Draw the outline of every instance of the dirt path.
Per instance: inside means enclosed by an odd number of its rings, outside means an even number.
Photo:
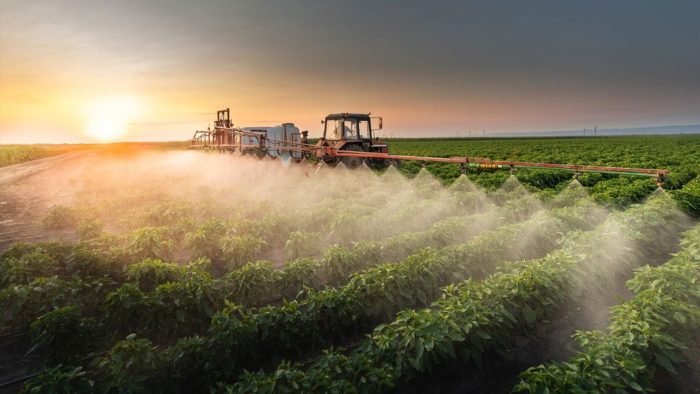
[[[74,197],[81,173],[93,162],[97,155],[93,152],[74,152],[0,168],[0,252],[7,250],[14,243],[20,241],[37,241],[60,238],[70,238],[73,234],[48,233],[41,227],[41,221],[51,206],[68,202]]]

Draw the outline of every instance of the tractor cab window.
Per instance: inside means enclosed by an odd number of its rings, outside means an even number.
[[[354,119],[347,119],[343,121],[344,134],[346,139],[357,139],[359,138],[357,132],[357,121]]]
[[[370,132],[369,119],[344,118],[346,119],[327,119],[325,123],[325,138],[329,140],[338,140],[342,138],[353,140],[370,138]]]
[[[370,138],[370,131],[369,120],[364,119],[366,120],[360,120],[358,124],[359,136],[364,139]]]
[[[342,136],[342,129],[343,125],[341,120],[332,120],[330,119],[325,121],[325,138],[331,140],[340,140]]]

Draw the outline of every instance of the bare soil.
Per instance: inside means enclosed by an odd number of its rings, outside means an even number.
[[[65,204],[73,198],[80,175],[87,166],[96,159],[96,154],[89,152],[74,152],[0,168],[0,252],[7,250],[13,243],[21,241],[34,242],[46,240],[66,239],[70,240],[76,237],[71,232],[53,231],[49,232],[44,229],[41,222],[51,207],[55,205]]]

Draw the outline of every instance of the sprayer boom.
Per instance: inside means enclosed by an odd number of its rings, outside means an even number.
[[[503,168],[507,169],[520,168],[544,168],[557,169],[575,172],[590,172],[616,174],[621,175],[666,177],[670,172],[669,170],[619,167],[576,165],[570,164],[538,163],[515,161],[506,161],[492,160],[487,158],[465,157],[458,156],[448,157],[432,157],[401,155],[393,155],[386,153],[379,153],[359,152],[339,150],[330,154],[340,157],[358,157],[389,160],[405,160],[425,162],[457,163],[468,167],[485,168]]]
[[[670,171],[662,169],[655,169],[528,162],[500,160],[464,156],[442,157],[399,155],[389,154],[388,144],[373,137],[372,132],[382,128],[383,122],[381,117],[370,117],[370,114],[342,113],[328,115],[322,122],[325,125],[323,135],[315,144],[308,143],[306,131],[300,132],[291,122],[272,127],[255,127],[235,128],[229,117],[229,109],[218,111],[214,130],[196,131],[192,139],[190,149],[211,149],[293,160],[298,161],[313,156],[321,163],[331,164],[344,163],[346,167],[354,168],[364,163],[374,166],[386,165],[391,162],[410,161],[448,163],[459,164],[464,173],[470,168],[481,169],[508,169],[513,173],[520,168],[533,168],[554,169],[574,172],[574,179],[583,173],[588,172],[632,176],[655,177],[658,185],[662,186]],[[372,128],[372,119],[377,120],[378,129]]]

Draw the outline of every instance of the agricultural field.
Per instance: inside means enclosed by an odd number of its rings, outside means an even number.
[[[475,156],[524,161],[660,168],[673,171],[662,190],[652,178],[585,174],[575,181],[570,173],[554,170],[485,170],[462,174],[458,165],[409,162],[382,170],[323,167],[316,173],[310,163],[293,163],[184,149],[183,143],[88,146],[50,162],[29,162],[0,170],[0,392],[87,392],[430,393],[584,392],[694,392],[700,385],[700,144],[700,135],[642,137],[389,140],[391,153],[434,156]]]
[[[0,145],[0,167],[5,166],[12,165],[48,157],[68,152],[72,148],[62,145]]]
[[[159,149],[186,148],[187,143],[183,142],[149,142],[147,143],[116,143],[106,146],[101,146],[93,144],[35,144],[31,145],[11,144],[0,144],[0,167],[8,166],[64,154],[73,153],[82,151],[98,149],[102,151],[109,150],[122,150],[125,148],[135,149],[133,148],[144,149],[142,148]]]

